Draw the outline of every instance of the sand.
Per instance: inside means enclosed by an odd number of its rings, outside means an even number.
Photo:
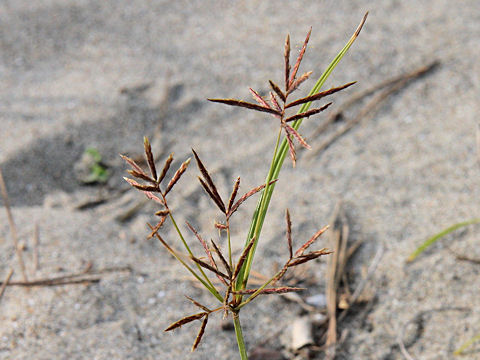
[[[365,240],[349,267],[352,287],[359,283],[377,250],[384,247],[383,257],[367,288],[374,301],[351,312],[338,331],[349,330],[337,352],[337,359],[404,359],[397,342],[405,326],[404,342],[413,359],[451,359],[453,350],[480,331],[478,264],[457,260],[450,250],[479,259],[477,225],[442,239],[410,266],[405,259],[426,238],[453,223],[480,215],[476,137],[480,107],[480,4],[476,1],[321,1],[270,2],[264,1],[106,1],[14,0],[0,3],[0,166],[6,182],[20,241],[24,244],[28,274],[31,279],[82,271],[90,261],[94,269],[129,265],[134,271],[104,274],[99,283],[53,287],[8,287],[0,303],[0,359],[238,359],[234,333],[222,330],[219,321],[210,321],[203,342],[193,355],[189,350],[199,325],[186,326],[172,334],[162,332],[169,323],[195,311],[183,293],[213,307],[214,302],[206,293],[192,285],[187,273],[155,242],[145,240],[147,221],[153,221],[154,206],[146,205],[126,223],[118,220],[125,210],[144,200],[121,180],[126,168],[117,154],[141,155],[143,135],[149,136],[160,159],[175,151],[174,168],[191,155],[190,148],[194,146],[212,172],[222,194],[228,194],[236,176],[242,176],[242,192],[262,183],[270,160],[278,124],[267,116],[206,102],[207,97],[234,97],[249,100],[248,86],[265,93],[269,79],[282,80],[284,36],[290,32],[293,50],[298,50],[310,26],[314,26],[310,43],[301,71],[313,70],[317,78],[354,31],[365,11],[371,11],[361,35],[324,88],[356,80],[356,86],[332,97],[332,110],[350,96],[385,79],[438,59],[441,64],[435,71],[390,97],[380,108],[317,157],[308,157],[301,151],[296,169],[286,162],[266,222],[254,270],[266,275],[288,255],[284,237],[284,208],[291,209],[294,236],[298,245],[327,223],[337,201],[342,201],[349,217],[352,240]],[[299,305],[278,297],[263,297],[242,312],[247,345],[250,349],[271,335],[270,348],[288,348],[291,322],[302,312]],[[180,222],[188,219],[208,238],[217,236],[212,222],[218,215],[196,181],[197,169],[192,165],[171,200]],[[108,184],[89,186],[79,183],[75,167],[88,147],[97,149],[110,173]],[[4,208],[0,212],[0,279],[5,277],[11,265],[15,270],[12,280],[22,280]],[[234,226],[234,249],[241,249],[256,200],[250,200],[237,216]],[[309,265],[309,288],[302,298],[325,292],[325,260]],[[322,140],[309,137],[324,116],[306,121],[300,131],[314,148]],[[37,223],[40,230],[40,269],[33,270],[33,229]],[[178,241],[168,226],[164,236],[174,244]],[[479,358],[478,346],[474,346],[466,358]],[[85,204],[99,199],[106,201],[94,207]],[[313,81],[302,87],[305,94]],[[317,246],[327,245],[324,238]]]

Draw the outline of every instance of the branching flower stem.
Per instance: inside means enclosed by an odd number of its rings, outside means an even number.
[[[162,196],[165,204],[165,208],[169,211],[169,217],[176,230],[176,231],[180,238],[185,248],[190,256],[194,256],[184,237],[175,220],[171,211],[168,207],[166,199],[162,192]],[[204,278],[207,284],[207,288],[219,301],[223,303],[223,298],[218,292],[213,284],[199,264],[195,263],[198,269]],[[202,280],[202,283],[206,284]]]

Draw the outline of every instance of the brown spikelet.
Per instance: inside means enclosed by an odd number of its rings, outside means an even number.
[[[209,260],[211,266],[215,268],[215,269],[219,269],[218,268],[213,258],[210,250],[208,247],[208,246],[205,241],[200,235],[193,227],[190,223],[186,221],[186,224],[189,228],[192,231],[203,247],[206,254]]]
[[[192,352],[195,351],[199,344],[204,334],[205,330],[208,320],[208,316],[207,314],[202,322],[202,323],[196,338],[194,342],[191,350]]]
[[[325,249],[324,249],[317,251],[306,254],[294,259],[295,260],[288,262],[288,267],[291,267],[296,266],[315,259],[321,256],[331,254],[332,252]]]
[[[242,252],[242,253],[239,259],[234,272],[233,274],[232,281],[235,280],[243,265],[249,253],[255,242],[255,236],[252,237],[252,238]]]
[[[265,183],[251,190],[245,194],[231,207],[230,211],[226,214],[228,219],[229,218],[230,218],[232,214],[236,211],[243,202],[253,195],[261,190],[265,187]],[[279,179],[274,179],[276,180],[272,180],[269,184],[270,185],[276,182]]]
[[[231,279],[232,275],[232,270],[229,265],[219,248],[213,240],[211,240],[212,245],[214,248],[219,258],[227,272]]]
[[[167,159],[160,175],[158,179],[158,183],[161,183],[162,181],[165,177],[169,169],[171,164],[173,161],[173,153],[171,153]]]
[[[202,178],[198,177],[199,180],[202,186],[207,193],[210,197],[215,203],[221,212],[225,213],[224,203],[213,193],[211,189],[205,182]]]
[[[273,105],[278,111],[282,111],[282,110],[278,102],[276,97],[273,92],[270,91],[270,99]]]
[[[276,84],[271,80],[269,80],[269,83],[272,89],[280,98],[284,103],[286,100],[286,96],[282,91],[278,85]]]
[[[287,92],[289,87],[290,67],[290,63],[289,65],[290,57],[290,49],[291,51],[290,44],[290,38],[289,34],[287,34],[285,42],[285,48],[284,52],[285,66],[285,89]],[[286,96],[283,97],[286,99]]]
[[[222,212],[226,214],[226,211],[224,203],[220,196],[214,183],[211,177],[206,168],[193,148],[192,151],[196,160],[198,166],[206,183],[208,184],[209,192],[206,188],[207,193],[212,196],[212,198],[219,207]],[[203,187],[203,182],[202,185]]]
[[[190,257],[192,260],[193,261],[202,267],[224,278],[224,279],[228,279],[230,278],[219,270],[203,261],[199,259],[194,256],[190,255]]]
[[[290,78],[288,85],[287,92],[291,88],[295,80],[296,75],[298,71],[300,64],[302,60],[307,47],[308,42],[311,34],[312,29],[311,27],[308,33],[298,56],[295,64],[291,73]]]
[[[208,313],[212,312],[211,311],[210,309],[203,305],[198,302],[190,297],[186,295],[184,295],[185,297],[195,305],[203,310]]]
[[[266,294],[264,295],[273,294],[281,294],[291,292],[303,291],[306,288],[290,287],[278,287],[276,288],[269,288],[263,289],[258,293],[261,294]],[[244,289],[246,290],[242,290],[233,292],[234,294],[247,295],[255,293],[259,289]]]
[[[167,216],[162,216],[159,222],[153,227],[151,232],[148,236],[147,239],[150,239],[155,236],[158,231],[163,225],[165,221]]]
[[[329,227],[328,225],[318,231],[305,243],[295,252],[295,257],[297,257],[303,255],[304,251],[318,239],[318,237],[322,235]]]
[[[271,108],[271,107],[256,91],[251,88],[249,88],[250,91],[254,99],[262,106],[267,108]]]
[[[289,252],[289,259],[292,259],[293,255],[292,245],[291,226],[291,221],[289,211],[287,207],[286,213],[286,217],[287,229],[286,233],[288,246]]]
[[[351,86],[357,82],[351,82],[344,85],[337,87],[332,88],[328,90],[321,92],[318,93],[314,95],[299,99],[287,104],[284,108],[288,108],[292,107],[306,103],[318,100],[342,90],[347,88]]]
[[[157,174],[154,159],[150,143],[147,137],[144,137],[144,145],[145,153],[147,160],[153,179],[157,179]]]
[[[228,229],[227,225],[223,224],[224,223],[215,222],[214,224],[215,228],[219,229],[220,230],[226,230]]]
[[[168,184],[166,189],[165,191],[165,195],[168,194],[168,193],[178,181],[183,174],[186,170],[189,164],[191,159],[189,157],[180,167],[175,173],[174,175]]]
[[[167,209],[165,210],[161,210],[156,212],[155,215],[158,216],[162,217],[166,216],[171,212]]]
[[[120,154],[120,157],[132,167],[132,169],[145,176],[148,177],[148,176],[144,171],[139,165],[135,163],[135,161],[128,157],[124,155]]]
[[[234,184],[233,189],[233,190],[230,197],[228,206],[227,210],[227,214],[229,212],[233,205],[239,188],[240,182],[240,177],[238,177]]]
[[[137,189],[148,192],[158,192],[158,187],[155,185],[144,185],[140,184],[134,180],[124,177],[124,180],[128,182],[131,186]]]
[[[294,145],[290,135],[286,134],[288,135],[286,137],[289,148],[289,154],[292,161],[292,164],[294,168],[296,164],[296,153]]]
[[[241,107],[250,109],[263,112],[269,113],[277,115],[281,115],[278,111],[271,108],[267,108],[256,104],[250,103],[244,101],[233,99],[207,99],[212,102],[222,103],[227,105]]]
[[[303,138],[294,128],[287,124],[284,124],[285,129],[289,136],[294,136],[297,141],[304,147],[308,149],[311,149],[310,145],[308,145],[308,144]]]
[[[328,108],[332,103],[332,102],[329,103],[319,108],[312,109],[302,113],[294,115],[284,120],[285,122],[289,122],[304,118],[307,118],[311,116],[321,112]]]
[[[164,330],[165,332],[170,331],[182,326],[183,325],[188,323],[202,318],[208,314],[206,312],[202,312],[196,314],[185,317],[175,322],[170,325]]]
[[[141,179],[145,181],[149,182],[153,184],[156,184],[156,181],[147,175],[145,175],[145,174],[132,169],[133,170],[127,170],[128,173],[132,176],[138,179]]]
[[[146,196],[146,197],[159,203],[163,205],[165,205],[164,200],[160,198],[152,193],[147,191],[143,191],[143,192]]]
[[[295,80],[293,84],[291,86],[287,94],[289,95],[290,94],[296,90],[300,85],[308,79],[313,72],[311,71],[310,71],[303,74],[302,75],[299,79]]]

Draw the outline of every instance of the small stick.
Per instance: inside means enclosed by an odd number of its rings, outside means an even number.
[[[376,270],[383,256],[384,252],[384,245],[380,244],[375,256],[370,265],[367,271],[367,274],[357,287],[351,297],[349,301],[352,305],[356,302],[362,293],[366,285]],[[342,312],[338,318],[338,322],[344,319],[350,308],[350,307]]]
[[[38,223],[35,223],[33,241],[33,256],[34,268],[34,272],[38,271],[39,269],[39,228]]]
[[[4,201],[4,205],[7,213],[8,219],[15,248],[21,270],[23,279],[26,283],[28,280],[26,273],[24,261],[23,262],[22,250],[19,246],[17,232],[12,213],[11,212],[8,195],[6,187],[1,169],[0,170],[0,190]]]
[[[409,82],[426,74],[439,65],[439,61],[436,60],[428,65],[420,67],[411,72],[388,79],[370,88],[355,94],[328,117],[329,118],[315,130],[311,138],[316,137],[322,133],[347,109],[364,98],[381,89],[387,88],[377,95],[361,109],[357,116],[346,123],[343,127],[339,129],[321,144],[306,156],[312,157],[324,150],[336,140],[347,132],[362,120],[366,115],[372,111],[392,94],[398,91],[402,88]]]
[[[14,271],[11,267],[4,281],[1,286],[0,291],[0,299],[1,299],[3,295],[7,285],[8,285],[10,280],[12,276]]]
[[[76,284],[88,282],[99,282],[101,278],[99,275],[112,272],[118,272],[127,271],[131,272],[133,270],[128,266],[124,267],[115,267],[102,269],[94,272],[85,273],[85,272],[70,274],[56,277],[46,278],[29,281],[3,282],[1,286],[21,286],[25,287],[44,286],[57,286],[71,284]]]
[[[327,120],[317,128],[311,137],[313,138],[319,135],[344,112],[353,105],[376,92],[377,91],[405,80],[411,80],[423,76],[432,70],[441,63],[437,60],[436,60],[425,66],[422,66],[410,72],[406,73],[390,78],[362,91],[360,91],[352,95],[347,101],[343,103],[329,116]]]

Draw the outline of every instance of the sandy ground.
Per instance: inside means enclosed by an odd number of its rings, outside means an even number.
[[[335,107],[355,92],[436,59],[442,63],[437,70],[391,97],[380,109],[314,159],[300,155],[296,170],[286,163],[266,223],[255,270],[267,275],[286,255],[283,213],[289,206],[298,243],[326,224],[336,203],[342,199],[351,223],[351,238],[365,242],[350,266],[352,286],[359,282],[377,250],[384,247],[385,253],[368,287],[375,300],[355,310],[338,329],[346,331],[337,359],[405,359],[398,348],[398,338],[407,323],[404,341],[413,359],[451,359],[453,350],[480,331],[480,265],[457,260],[448,249],[480,259],[477,225],[443,239],[412,265],[406,265],[406,257],[424,239],[451,224],[480,215],[476,137],[480,107],[480,3],[476,1],[281,1],[119,1],[5,0],[0,3],[0,166],[5,177],[30,279],[81,271],[90,261],[94,269],[129,265],[134,271],[104,274],[100,283],[59,287],[8,288],[0,302],[0,359],[237,359],[234,333],[222,330],[217,321],[211,321],[198,352],[189,353],[197,328],[189,325],[172,334],[162,332],[168,324],[195,310],[182,295],[186,294],[213,306],[212,300],[188,281],[187,274],[155,243],[144,240],[153,209],[147,205],[129,222],[119,222],[117,216],[143,199],[129,190],[121,178],[125,168],[117,154],[141,155],[143,134],[150,136],[161,159],[174,150],[178,166],[195,146],[214,175],[222,194],[227,194],[235,177],[241,175],[243,192],[264,180],[278,125],[261,115],[208,103],[206,97],[234,97],[249,99],[248,86],[266,92],[269,79],[282,80],[283,43],[286,33],[291,33],[293,49],[298,49],[311,24],[314,29],[302,70],[312,70],[317,77],[352,33],[366,10],[371,13],[359,39],[325,86],[357,80],[357,86],[334,97]],[[250,348],[270,337],[270,348],[288,348],[291,322],[302,310],[298,305],[278,297],[255,302],[242,313],[247,344]],[[197,170],[192,166],[173,198],[179,219],[192,221],[207,238],[216,236],[211,222],[217,214],[195,181]],[[97,149],[111,172],[107,185],[81,186],[73,169],[88,146]],[[4,210],[0,212],[0,276],[3,280],[11,265],[15,269],[13,280],[22,280]],[[302,297],[325,292],[325,261],[309,266],[309,289]],[[235,250],[243,244],[254,200],[239,213],[235,225]],[[33,273],[33,229],[37,223],[40,230],[40,269]],[[320,119],[310,119],[301,130],[314,148],[319,139],[309,138]],[[79,211],[84,203],[101,198],[107,202]],[[480,358],[478,345],[467,354],[468,359]],[[175,241],[170,228],[165,237]]]

